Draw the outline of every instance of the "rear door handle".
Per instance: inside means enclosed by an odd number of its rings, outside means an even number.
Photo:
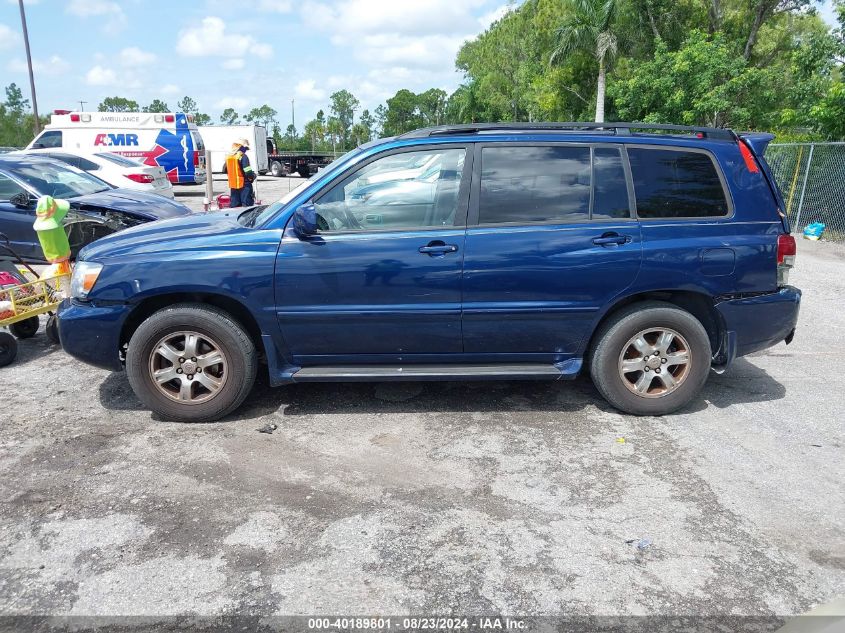
[[[632,239],[631,236],[625,235],[621,235],[614,233],[607,233],[592,239],[593,244],[604,246],[618,245],[630,243]]]
[[[441,256],[450,253],[458,252],[458,245],[448,244],[438,240],[436,240],[429,243],[428,245],[419,247],[419,252],[423,254],[427,254],[430,256]]]

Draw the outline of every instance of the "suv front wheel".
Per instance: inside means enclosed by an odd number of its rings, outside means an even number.
[[[145,320],[133,334],[127,350],[126,369],[129,381],[135,393],[145,406],[167,419],[178,421],[210,421],[223,417],[239,406],[252,388],[257,370],[257,359],[255,347],[247,332],[227,312],[207,306],[184,304],[162,309]]]
[[[682,407],[698,394],[707,378],[711,360],[711,346],[707,331],[691,313],[667,303],[650,301],[629,306],[610,318],[598,332],[590,363],[590,370],[593,382],[604,398],[616,408],[633,415],[661,415],[670,413]]]

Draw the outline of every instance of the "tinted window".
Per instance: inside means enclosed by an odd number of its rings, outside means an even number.
[[[630,148],[629,155],[637,203],[637,214],[643,218],[712,217],[728,215],[728,205],[723,187],[712,159],[705,153],[684,151]]]
[[[599,147],[594,149],[593,158],[594,197],[591,218],[596,219],[619,218],[630,218],[630,213],[627,184],[620,150],[615,148]]]
[[[49,148],[57,148],[62,147],[62,131],[44,131],[33,145],[34,147]]]
[[[585,147],[547,146],[525,147],[509,146],[489,147],[482,149],[481,174],[481,191],[479,203],[479,223],[525,222],[530,223],[589,218],[590,190],[590,149]]]
[[[315,204],[318,216],[318,225],[323,232],[344,230],[395,229],[454,225],[459,199],[459,192],[466,150],[461,148],[418,151],[391,155],[374,161],[354,172],[317,199]]]
[[[23,192],[24,190],[21,186],[3,174],[0,174],[0,200],[9,200],[14,195]]]

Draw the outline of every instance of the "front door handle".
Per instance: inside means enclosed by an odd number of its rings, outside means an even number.
[[[419,247],[419,252],[423,254],[427,254],[430,256],[442,256],[448,253],[453,253],[458,251],[457,245],[451,244],[447,244],[439,240],[435,240],[424,246]]]
[[[623,244],[630,243],[632,239],[631,236],[625,235],[621,235],[611,232],[610,233],[606,233],[601,236],[592,239],[592,243],[597,245],[606,246],[622,245]]]

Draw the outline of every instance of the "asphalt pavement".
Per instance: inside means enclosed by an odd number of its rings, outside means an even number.
[[[845,396],[845,246],[801,241],[792,281],[805,292],[796,340],[737,361],[727,374],[711,376],[700,398],[680,413],[660,418],[624,416],[607,407],[587,379],[570,382],[307,384],[271,389],[262,381],[239,411],[219,423],[187,425],[161,421],[142,408],[123,375],[82,365],[48,344],[43,332],[21,344],[17,363],[0,370],[0,613],[24,615],[311,614],[709,615],[778,616],[800,613],[845,594],[843,403]],[[256,430],[268,424],[278,426],[270,435]],[[282,188],[296,180],[279,179],[270,184]],[[261,196],[272,196],[262,180]]]

